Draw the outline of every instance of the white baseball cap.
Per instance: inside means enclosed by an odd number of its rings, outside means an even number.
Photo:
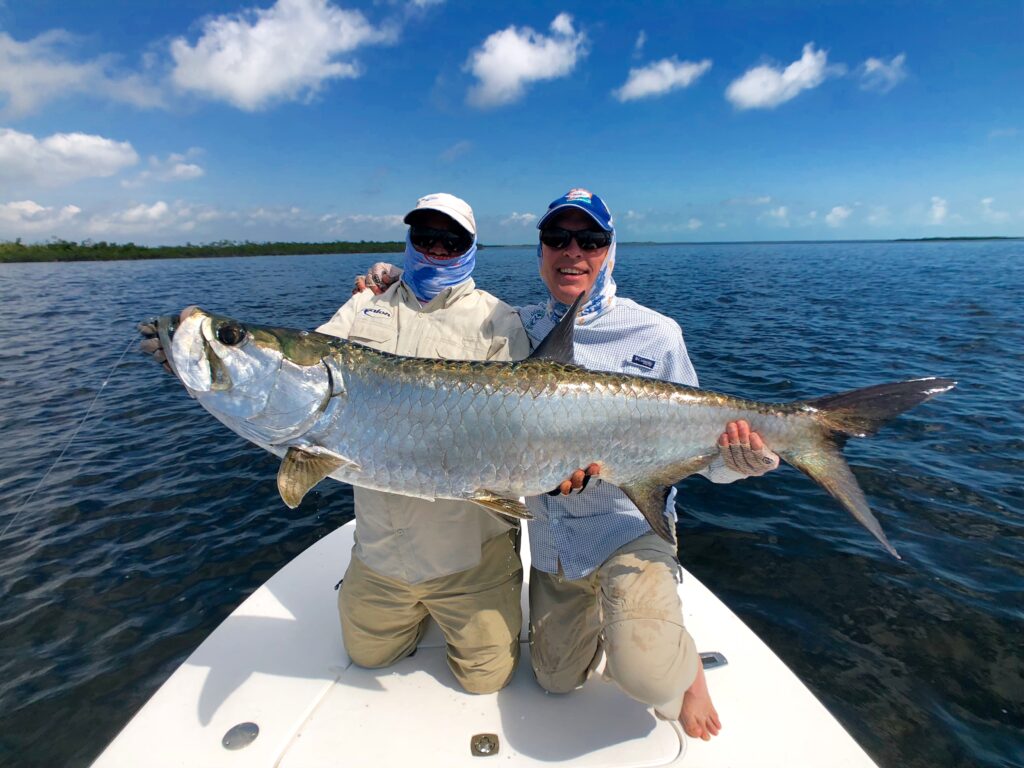
[[[410,224],[410,218],[416,213],[423,211],[436,211],[448,216],[465,229],[474,237],[477,233],[473,211],[467,202],[453,195],[446,193],[435,193],[419,198],[416,207],[405,216],[404,223]]]

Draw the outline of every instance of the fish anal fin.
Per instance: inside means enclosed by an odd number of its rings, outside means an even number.
[[[277,478],[278,489],[283,500],[289,508],[296,508],[308,491],[335,471],[344,467],[359,467],[356,463],[340,455],[321,449],[293,447],[289,448],[281,464]]]
[[[523,519],[528,520],[534,517],[525,505],[519,500],[501,496],[486,490],[479,490],[468,500],[499,516],[503,521],[516,522]]]
[[[850,512],[884,547],[895,558],[902,559],[895,549],[889,542],[879,522],[871,511],[861,488],[836,443],[827,437],[810,446],[804,446],[799,450],[779,452],[781,458],[813,479]]]
[[[573,341],[577,314],[586,296],[586,292],[581,292],[577,297],[571,307],[531,354],[528,359],[545,360],[570,365],[575,365]]]
[[[718,454],[708,452],[662,468],[654,475],[634,484],[618,486],[640,511],[656,534],[675,546],[677,542],[674,530],[670,527],[665,514],[665,506],[670,486],[707,467]]]
[[[640,511],[655,533],[674,546],[676,546],[676,538],[674,530],[670,528],[665,513],[665,506],[670,486],[654,482],[642,482],[630,485],[618,486]]]

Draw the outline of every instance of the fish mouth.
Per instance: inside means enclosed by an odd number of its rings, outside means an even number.
[[[230,375],[210,343],[212,318],[201,310],[195,309],[185,317],[169,315],[157,319],[157,331],[171,369],[188,389],[198,392],[229,389],[231,385]]]

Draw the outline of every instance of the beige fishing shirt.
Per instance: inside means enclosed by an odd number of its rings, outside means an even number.
[[[510,360],[527,358],[531,345],[516,310],[480,289],[470,280],[446,289],[427,304],[422,306],[402,280],[378,296],[367,290],[355,295],[318,331],[394,354],[438,359],[485,360]],[[482,544],[510,527],[473,503],[441,499],[431,501],[354,487],[356,526],[354,555],[377,573],[413,584],[472,568],[480,562]]]

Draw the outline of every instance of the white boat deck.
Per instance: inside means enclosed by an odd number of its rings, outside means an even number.
[[[158,690],[94,764],[95,768],[184,766],[191,768],[314,768],[318,766],[448,768],[486,765],[627,768],[679,765],[695,768],[828,766],[832,768],[875,768],[875,764],[788,668],[700,582],[687,573],[681,588],[686,621],[701,650],[722,652],[729,664],[707,672],[709,687],[724,725],[721,735],[707,743],[686,738],[677,725],[656,719],[651,711],[596,675],[582,689],[563,696],[547,695],[534,681],[524,632],[521,664],[511,684],[497,694],[471,695],[458,688],[445,663],[443,639],[435,626],[428,632],[415,655],[385,670],[365,670],[350,663],[341,641],[334,588],[348,563],[354,526],[350,523],[321,540],[285,567],[232,613]],[[259,733],[247,746],[229,750],[223,743],[229,731],[242,723],[255,723]],[[497,736],[497,753],[474,755],[472,741],[484,733]]]

